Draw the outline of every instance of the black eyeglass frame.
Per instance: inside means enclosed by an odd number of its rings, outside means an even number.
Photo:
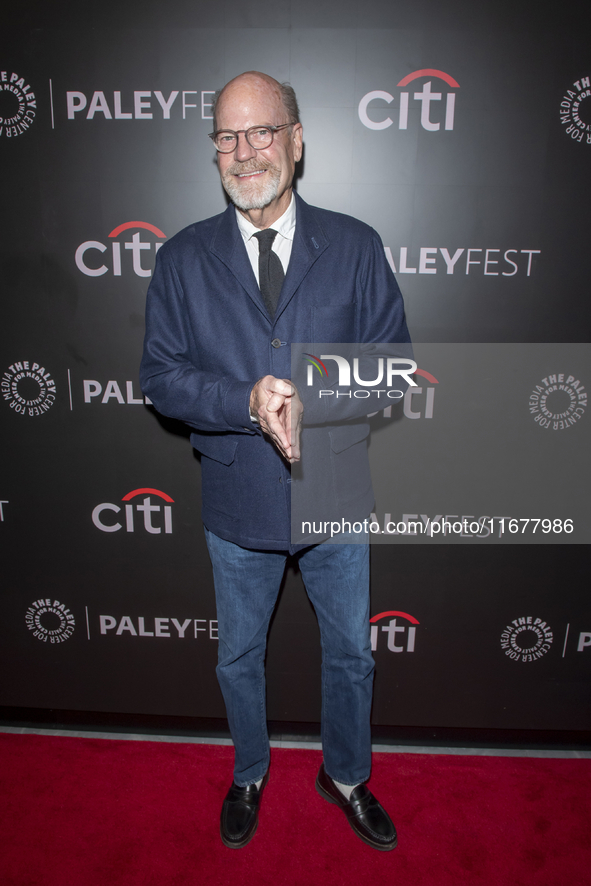
[[[212,139],[217,152],[224,153],[231,153],[236,150],[239,140],[239,134],[244,133],[247,143],[255,150],[264,150],[269,147],[273,142],[275,133],[289,126],[293,126],[294,122],[291,122],[275,126],[267,124],[261,124],[247,128],[249,129],[235,131],[227,129],[218,130],[207,135]],[[251,142],[248,135],[250,132],[258,129],[268,129],[271,133],[271,142],[263,148],[256,148]],[[233,147],[226,151],[220,149],[215,143],[215,139],[222,133],[233,134],[236,138],[236,143]]]

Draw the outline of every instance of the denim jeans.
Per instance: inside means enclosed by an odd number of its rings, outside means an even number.
[[[299,565],[308,595],[315,609],[320,628],[322,649],[322,742],[325,767],[330,777],[345,784],[354,785],[369,779],[371,763],[371,743],[370,720],[374,665],[371,652],[369,614],[369,544],[320,544],[299,553]],[[205,533],[213,568],[216,596],[219,644],[217,675],[224,698],[235,751],[234,781],[241,787],[263,778],[269,764],[269,744],[266,720],[265,678],[264,663],[269,622],[276,603],[288,552],[249,550],[222,539],[205,529]]]

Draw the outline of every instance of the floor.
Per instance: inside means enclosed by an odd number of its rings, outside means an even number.
[[[396,753],[464,755],[546,758],[591,758],[591,751],[550,749],[499,748],[426,746],[382,744],[373,744],[372,748],[374,752],[387,753]],[[206,737],[124,733],[116,732],[86,731],[0,726],[0,732],[117,740],[142,740],[160,742],[231,745],[231,739]],[[281,748],[294,748],[320,750],[322,745],[317,740],[295,740],[287,738],[271,741],[271,746]]]

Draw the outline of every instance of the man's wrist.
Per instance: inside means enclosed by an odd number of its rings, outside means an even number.
[[[257,398],[255,392],[259,383],[263,379],[259,379],[253,386],[250,393],[249,404],[249,413],[251,422],[256,425],[260,427],[260,422],[257,409]]]
[[[252,383],[250,382],[227,379],[227,385],[222,400],[222,414],[230,430],[249,429],[255,430],[250,421],[250,398],[252,387]]]

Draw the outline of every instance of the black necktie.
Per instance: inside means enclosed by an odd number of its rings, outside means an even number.
[[[283,267],[279,258],[271,248],[277,232],[271,228],[258,232],[253,235],[259,242],[259,285],[264,302],[271,317],[274,317],[284,278]]]

